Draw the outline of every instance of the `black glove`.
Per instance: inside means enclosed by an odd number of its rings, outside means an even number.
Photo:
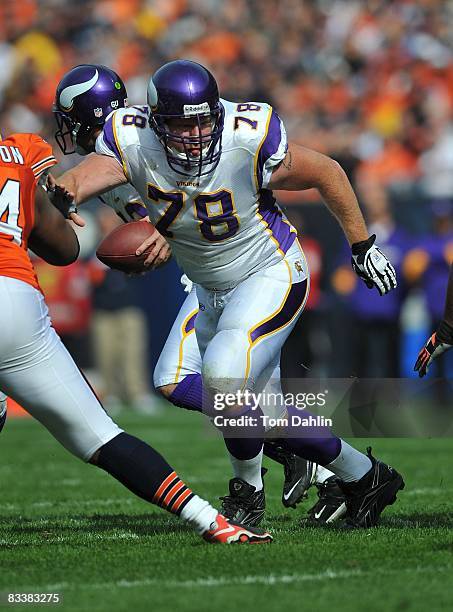
[[[397,287],[396,274],[394,269],[390,262],[378,247],[374,245],[376,235],[372,234],[367,240],[355,243],[351,247],[352,252],[351,263],[353,269],[356,273],[366,284],[369,289],[376,287],[381,295],[384,295],[393,289]]]
[[[55,184],[49,185],[48,183],[47,188],[47,193],[52,203],[63,215],[66,219],[70,219],[70,214],[74,213],[77,214],[78,210],[74,202],[73,197],[69,194],[65,188]]]
[[[424,346],[420,351],[414,367],[414,371],[418,371],[419,377],[425,376],[429,367],[435,359],[437,359],[441,354],[453,347],[453,327],[444,321],[442,321],[437,331],[433,333]]]

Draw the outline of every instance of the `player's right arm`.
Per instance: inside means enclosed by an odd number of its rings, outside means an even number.
[[[96,153],[88,156],[78,165],[65,173],[58,179],[58,184],[62,186],[73,196],[75,204],[78,205],[91,198],[102,194],[128,182],[125,166],[123,164],[123,155],[118,138],[118,132],[123,126],[121,119],[122,115],[120,111],[125,109],[121,109],[112,113],[105,122],[102,131],[97,138],[95,147]]]
[[[40,187],[38,187],[35,194],[35,221],[33,229],[30,234],[28,241],[29,248],[39,256],[52,265],[61,266],[69,265],[77,259],[79,252],[79,244],[77,236],[71,226],[65,219],[61,213],[53,206],[44,190]]]
[[[87,157],[79,164],[70,170],[66,172],[57,179],[57,184],[64,188],[74,200],[76,205],[80,204],[89,199],[100,195],[118,186],[128,182],[121,166],[114,158],[106,155],[92,154]]]

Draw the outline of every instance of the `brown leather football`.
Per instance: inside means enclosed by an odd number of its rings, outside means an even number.
[[[140,256],[135,255],[136,250],[144,240],[153,234],[155,230],[154,226],[150,223],[146,221],[133,221],[119,226],[105,236],[97,248],[96,255],[101,262],[113,269],[119,270],[128,273],[138,273],[145,270],[144,261],[149,251],[152,247]]]

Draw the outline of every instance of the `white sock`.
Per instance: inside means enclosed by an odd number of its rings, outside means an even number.
[[[230,459],[233,469],[234,476],[242,479],[259,491],[263,489],[263,482],[261,476],[261,468],[262,464],[263,450],[261,449],[260,453],[255,457],[251,459],[243,460],[238,459],[229,453]]]
[[[318,465],[316,472],[315,479],[315,483],[319,485],[323,483],[329,478],[333,476],[335,476],[335,474],[326,468],[320,465]]]
[[[372,462],[367,456],[355,449],[346,442],[341,439],[341,449],[340,453],[336,459],[326,466],[329,469],[336,475],[345,482],[352,482],[360,479],[372,468]]]
[[[218,511],[214,508],[205,500],[196,495],[186,504],[186,505],[181,512],[180,517],[185,521],[191,524],[198,533],[201,534],[210,529],[218,514]]]

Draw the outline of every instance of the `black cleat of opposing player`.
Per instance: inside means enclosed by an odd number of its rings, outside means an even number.
[[[358,482],[348,483],[340,481],[339,485],[346,497],[346,526],[368,528],[376,525],[382,512],[386,506],[393,504],[396,500],[397,491],[404,489],[405,484],[401,475],[395,470],[382,462],[375,459],[371,454],[371,446],[366,451],[372,463],[371,469]]]
[[[249,484],[241,478],[235,477],[229,481],[229,495],[221,497],[222,503],[220,513],[230,521],[251,527],[256,526],[262,521],[265,511],[265,498],[264,487],[261,491],[256,491],[255,487]],[[262,468],[262,476],[268,471]]]
[[[285,480],[284,480],[282,496],[282,504],[286,507],[296,508],[297,504],[307,497],[307,491],[313,483],[316,474],[317,464],[297,456],[287,450],[276,440],[266,440],[264,444],[264,454],[268,457],[279,463],[283,466]]]
[[[336,476],[331,476],[322,483],[316,485],[318,489],[318,500],[314,506],[308,510],[308,519],[311,524],[321,525],[333,523],[344,517],[346,510],[346,497],[339,485],[339,480]]]

